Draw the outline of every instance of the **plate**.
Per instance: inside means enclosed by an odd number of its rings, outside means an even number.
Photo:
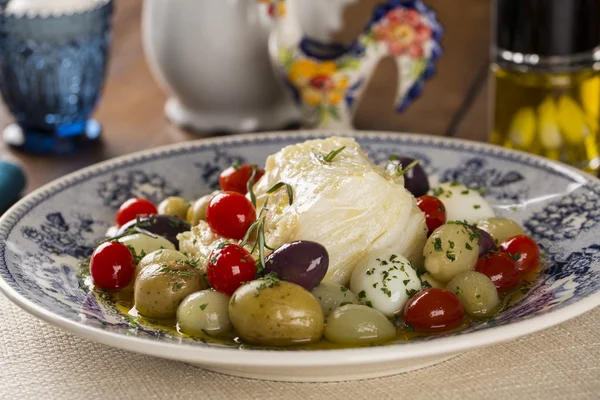
[[[392,154],[405,154],[420,159],[427,172],[441,181],[458,180],[473,188],[484,189],[497,214],[518,220],[537,241],[545,254],[545,268],[526,297],[494,318],[471,326],[460,332],[403,343],[367,348],[312,351],[234,349],[200,342],[134,324],[84,288],[76,276],[78,261],[89,255],[108,227],[119,205],[129,197],[144,197],[156,202],[173,194],[192,199],[217,187],[219,172],[236,161],[263,164],[266,157],[285,146],[312,138],[325,137],[341,133],[326,131],[308,131],[235,136],[190,142],[137,153],[92,166],[57,180],[30,194],[0,218],[0,290],[24,310],[64,330],[118,348],[194,364],[213,371],[251,378],[291,381],[330,381],[360,379],[390,375],[431,365],[465,351],[506,341],[558,324],[583,313],[600,304],[600,246],[597,239],[600,228],[600,180],[572,168],[538,157],[489,145],[459,140],[407,134],[356,132],[352,134],[376,162],[383,162]]]

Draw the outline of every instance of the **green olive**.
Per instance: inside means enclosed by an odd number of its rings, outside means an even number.
[[[325,337],[332,342],[341,344],[352,345],[360,345],[381,343],[389,341],[395,338],[396,330],[392,323],[380,312],[372,308],[362,305],[349,304],[336,309],[328,316],[327,323],[325,330]]]
[[[477,223],[477,227],[485,231],[491,235],[495,241],[499,244],[511,237],[519,235],[525,235],[524,231],[518,223],[512,220],[504,218],[489,218],[478,222]]]
[[[485,317],[493,315],[498,309],[500,304],[500,299],[496,287],[489,277],[478,272],[472,271],[467,271],[456,276],[447,284],[446,289],[456,294],[459,298],[467,314],[476,317]]]
[[[139,314],[147,318],[166,319],[175,317],[179,304],[190,294],[205,289],[205,284],[201,272],[195,268],[181,261],[172,261],[162,264],[153,264],[145,267],[140,273],[134,285],[134,300],[135,306]]]
[[[186,200],[180,197],[168,197],[159,204],[158,209],[159,214],[174,216],[185,219],[190,205]]]
[[[186,218],[189,223],[193,226],[195,226],[202,220],[206,220],[206,210],[209,203],[212,199],[218,192],[213,192],[212,194],[204,196],[195,201],[187,211]]]
[[[203,290],[187,296],[179,306],[177,310],[177,321],[179,329],[186,334],[195,335],[200,335],[204,333],[213,336],[218,336],[230,332],[233,328],[229,318],[228,307],[230,298],[225,294],[211,290]]]
[[[268,279],[260,279],[248,283],[242,286],[232,295],[229,305],[229,315],[232,323],[240,337],[248,343],[271,346],[283,346],[317,341],[322,337],[324,328],[324,317],[320,305],[314,296],[303,288],[293,283],[282,281],[275,281]]]
[[[423,255],[425,258],[424,266],[427,271],[433,278],[445,284],[456,275],[462,272],[473,270],[477,261],[479,252],[479,242],[476,235],[471,228],[462,224],[455,223],[442,225],[435,230],[428,239],[423,250]]]
[[[326,318],[334,309],[349,303],[352,304],[360,304],[358,297],[351,291],[347,288],[338,284],[331,282],[323,282],[316,287],[312,291],[313,296],[317,299]]]

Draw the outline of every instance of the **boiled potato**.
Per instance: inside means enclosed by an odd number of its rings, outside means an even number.
[[[139,314],[147,318],[165,319],[175,317],[179,304],[190,294],[205,289],[205,283],[200,271],[182,261],[171,261],[163,264],[153,264],[146,267],[141,271],[134,285],[134,300],[135,306]]]
[[[446,286],[445,285],[433,278],[430,273],[426,273],[420,276],[420,277],[423,287],[439,288],[443,288]]]
[[[359,345],[381,343],[389,341],[395,338],[396,330],[393,324],[380,312],[367,306],[350,304],[338,308],[331,313],[328,318],[325,330],[325,337],[332,342],[341,344],[352,345]]]
[[[446,212],[446,221],[466,221],[469,223],[474,223],[479,220],[486,218],[493,218],[495,214],[491,206],[482,196],[478,190],[469,189],[463,184],[456,182],[448,182],[440,184],[430,190],[428,194],[436,197],[444,204]]]
[[[135,276],[137,277],[141,271],[141,270],[150,265],[155,264],[163,264],[167,263],[171,261],[177,261],[181,260],[184,261],[188,259],[186,256],[178,251],[169,249],[161,249],[152,252],[143,257],[140,261],[136,267]]]
[[[197,200],[191,205],[187,211],[186,220],[193,226],[197,225],[200,221],[206,219],[206,210],[209,203],[215,195],[220,192],[213,192],[212,194],[203,196]]]
[[[433,278],[443,283],[447,282],[459,273],[467,271],[473,270],[477,261],[479,253],[479,245],[477,236],[470,227],[456,223],[442,225],[436,229],[427,240],[423,253],[425,260],[425,268]]]
[[[161,249],[175,250],[175,246],[170,241],[163,237],[157,235],[153,237],[142,233],[133,233],[135,234],[127,235],[117,240],[126,246],[130,246],[135,250],[136,255],[140,256],[143,254],[148,254]]]
[[[500,304],[500,299],[496,287],[489,277],[478,272],[472,271],[468,271],[455,276],[448,284],[446,289],[456,294],[459,298],[467,314],[476,317],[485,317],[493,315],[498,309]]]
[[[364,304],[372,307],[388,317],[392,317],[403,309],[410,296],[421,290],[421,282],[416,272],[407,258],[387,249],[383,249],[368,253],[354,270],[351,277],[350,287],[358,296]]]
[[[512,220],[504,218],[489,218],[477,222],[477,227],[485,231],[491,235],[495,241],[499,244],[511,237],[519,235],[525,235],[524,231],[518,223]]]
[[[179,306],[177,310],[177,321],[178,327],[182,332],[192,335],[200,335],[204,333],[213,336],[218,336],[232,331],[233,327],[230,321],[229,316],[228,307],[230,298],[225,294],[211,290],[203,290],[187,296]]]
[[[312,291],[313,296],[317,299],[326,318],[334,309],[346,304],[360,304],[358,297],[354,293],[344,286],[331,282],[323,282],[316,287]]]
[[[185,220],[187,215],[188,210],[190,205],[186,200],[180,197],[168,197],[159,204],[158,209],[159,214],[167,215],[171,216],[175,216]]]
[[[229,305],[229,314],[231,322],[242,339],[247,342],[254,344],[272,346],[281,346],[318,341],[322,337],[324,328],[324,316],[318,301],[312,294],[298,285],[288,282],[270,279],[259,279],[248,283],[238,288],[231,298]]]

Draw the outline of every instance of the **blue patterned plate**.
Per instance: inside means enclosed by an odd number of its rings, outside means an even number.
[[[266,157],[286,145],[312,138],[331,136],[334,132],[309,131],[238,136],[191,142],[133,154],[93,166],[50,183],[23,199],[0,219],[0,288],[5,295],[28,312],[58,327],[102,343],[128,350],[193,363],[218,372],[263,379],[309,381],[346,380],[388,375],[430,365],[469,349],[509,340],[558,324],[585,312],[600,304],[600,181],[567,166],[522,153],[477,143],[424,136],[377,133],[356,133],[356,137],[375,161],[384,161],[391,153],[404,154],[421,159],[429,174],[437,176],[440,181],[458,180],[473,188],[483,188],[498,214],[519,221],[540,244],[546,255],[546,268],[525,298],[491,320],[474,325],[458,333],[406,343],[359,349],[308,351],[239,350],[195,341],[134,324],[81,286],[76,274],[79,260],[89,255],[113,219],[116,208],[129,197],[140,196],[157,202],[168,196],[177,195],[192,199],[217,187],[219,171],[237,161],[263,164]]]

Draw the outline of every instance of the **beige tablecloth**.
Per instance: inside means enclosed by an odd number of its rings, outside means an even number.
[[[352,382],[318,384],[257,381],[221,375],[181,363],[126,352],[91,342],[63,332],[33,318],[0,295],[0,398],[5,399],[157,399],[300,399],[304,400],[321,399],[369,400],[384,399],[520,399],[600,399],[600,308],[561,325],[512,342],[470,352],[432,367],[393,377]]]

